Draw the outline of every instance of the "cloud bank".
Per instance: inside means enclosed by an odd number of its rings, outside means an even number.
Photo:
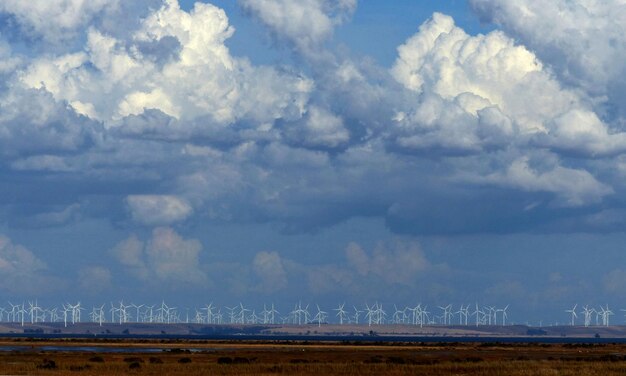
[[[314,233],[356,218],[379,218],[395,234],[420,235],[590,231],[605,232],[620,230],[626,220],[624,173],[626,144],[624,91],[624,5],[619,1],[556,1],[549,4],[531,0],[470,0],[471,7],[483,21],[498,24],[498,30],[472,36],[446,15],[435,12],[398,46],[395,63],[389,68],[353,55],[335,42],[336,29],[358,11],[355,0],[327,1],[239,0],[240,8],[269,32],[276,47],[292,53],[292,60],[262,66],[231,52],[228,45],[236,31],[224,10],[203,1],[186,10],[175,0],[136,1],[30,1],[4,1],[0,6],[2,25],[0,40],[0,212],[8,228],[46,228],[71,226],[79,220],[92,221],[139,234],[119,243],[110,254],[138,280],[207,285],[210,277],[202,265],[202,243],[182,236],[208,224],[222,225],[269,224],[289,234]],[[410,246],[367,252],[352,244],[342,262],[352,268],[323,264],[307,277],[314,291],[328,290],[328,280],[354,287],[354,274],[378,278],[388,284],[410,284],[414,275],[430,267],[420,248]],[[276,253],[255,249],[249,275],[257,279],[259,292],[288,290],[292,265]],[[5,267],[9,276],[39,271],[38,259],[6,241]],[[94,288],[108,285],[116,273],[100,266],[85,265],[82,280],[90,272],[98,277]]]
[[[553,217],[561,217],[558,207],[585,207],[599,211],[607,198],[620,193],[619,176],[608,172],[626,149],[626,135],[615,128],[621,116],[608,117],[601,110],[597,91],[580,82],[575,88],[549,56],[539,55],[507,34],[510,29],[531,40],[530,31],[512,25],[507,15],[521,7],[492,1],[472,1],[472,5],[483,18],[502,23],[505,30],[471,36],[456,25],[451,17],[436,13],[399,47],[397,60],[389,70],[341,55],[323,42],[332,39],[333,28],[346,21],[356,8],[356,2],[309,1],[285,4],[280,1],[241,1],[241,7],[267,27],[279,42],[293,45],[305,68],[252,65],[246,57],[233,56],[225,43],[235,32],[223,10],[200,2],[187,12],[174,0],[168,0],[137,18],[141,20],[114,34],[105,26],[123,6],[114,1],[66,3],[53,9],[61,13],[57,24],[43,25],[37,15],[51,5],[42,4],[27,16],[19,2],[6,2],[0,11],[21,26],[41,35],[81,34],[74,49],[57,52],[17,54],[5,43],[4,51],[7,83],[0,94],[3,109],[0,124],[4,163],[10,171],[36,171],[41,179],[54,179],[57,173],[67,173],[77,180],[100,178],[136,223],[149,226],[164,225],[203,218],[226,221],[283,222],[289,232],[322,227],[356,216],[371,215],[386,218],[394,230],[399,220],[407,227],[419,219],[395,214],[409,207],[426,209],[414,195],[438,197],[463,191],[468,200],[478,200],[490,190],[522,197]],[[118,192],[111,187],[130,178],[137,181],[132,190]],[[532,12],[535,3],[526,6],[532,20],[546,20]],[[588,14],[591,23],[609,5]],[[525,204],[508,209],[523,217]],[[596,83],[595,69],[580,64]],[[481,232],[493,229],[486,217]],[[608,52],[593,57],[608,60]],[[373,189],[376,182],[393,182]],[[552,39],[560,40],[558,27]],[[416,226],[416,233],[430,231]],[[572,8],[576,19],[584,17]]]

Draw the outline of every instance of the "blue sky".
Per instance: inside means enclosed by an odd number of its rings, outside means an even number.
[[[546,4],[537,0],[402,1],[252,0],[202,2],[166,0],[116,1],[35,1],[30,6],[18,0],[6,0],[0,6],[0,300],[37,299],[51,304],[79,299],[89,305],[119,299],[150,302],[165,299],[180,305],[278,302],[286,307],[300,300],[327,305],[381,301],[387,304],[511,304],[511,321],[565,321],[563,310],[578,304],[623,306],[626,266],[622,266],[626,209],[624,177],[626,170],[624,34],[626,7],[617,0],[596,3],[560,0]]]
[[[336,28],[333,43],[346,45],[353,54],[371,58],[387,68],[392,65],[397,56],[396,47],[416,32],[416,27],[435,12],[440,12],[453,16],[458,24],[472,34],[488,32],[494,28],[492,24],[482,24],[476,16],[471,13],[467,2],[458,0],[424,1],[399,0],[389,4],[383,1],[374,1],[360,2],[357,10],[348,22]],[[247,56],[254,61],[260,63],[274,63],[280,59],[289,59],[289,54],[283,54],[284,50],[268,49],[268,40],[261,25],[245,15],[235,1],[221,0],[213,3],[226,11],[237,32],[227,43],[234,54]],[[191,9],[196,1],[180,1],[181,7]]]

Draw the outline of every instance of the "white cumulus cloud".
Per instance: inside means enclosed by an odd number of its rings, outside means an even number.
[[[44,288],[43,284],[45,279],[41,274],[46,268],[46,264],[28,249],[23,246],[13,243],[10,238],[4,235],[0,235],[0,282],[0,289],[6,293],[25,292],[30,292],[37,291],[38,288]]]
[[[397,119],[401,127],[412,128],[416,135],[403,136],[398,142],[407,147],[441,146],[454,145],[472,151],[480,150],[491,142],[498,141],[503,144],[512,143],[514,137],[522,142],[531,135],[547,146],[588,155],[622,152],[626,151],[626,138],[624,134],[613,134],[594,112],[588,98],[578,92],[564,88],[533,53],[498,30],[485,35],[471,36],[455,25],[451,17],[436,13],[431,20],[422,25],[419,32],[398,48],[399,55],[392,70],[393,77],[407,88],[422,94],[425,99],[411,114],[401,114]]]
[[[191,206],[185,199],[171,195],[129,195],[126,200],[131,212],[132,218],[136,221],[148,225],[159,225],[170,224],[184,220],[192,214],[193,210]]]
[[[566,206],[579,206],[600,201],[606,196],[614,193],[612,188],[597,181],[588,171],[566,168],[558,165],[550,167],[544,171],[538,171],[532,168],[529,163],[529,158],[523,157],[513,162],[505,173],[496,173],[486,177],[486,181],[496,184],[518,188],[526,191],[535,192],[539,191],[557,193],[560,198],[560,204]]]
[[[119,243],[111,250],[111,254],[124,266],[128,267],[139,279],[149,283],[171,282],[175,286],[192,284],[201,286],[209,280],[206,273],[200,269],[199,258],[203,247],[197,239],[185,239],[172,229],[167,227],[158,227],[153,230],[152,235],[147,241],[142,241],[134,235]]]
[[[420,273],[428,269],[430,265],[419,245],[419,244],[411,242],[398,242],[390,249],[382,245],[377,246],[370,255],[358,244],[352,241],[345,250],[348,262],[356,271],[360,276],[374,275],[389,283],[393,283],[410,285],[420,277]]]
[[[198,2],[190,12],[183,11],[176,0],[168,0],[158,9],[145,18],[129,40],[119,39],[92,27],[88,29],[86,45],[83,51],[54,56],[43,56],[34,60],[20,76],[23,83],[30,88],[44,88],[58,100],[65,100],[79,113],[103,121],[109,126],[129,115],[139,115],[152,108],[177,119],[205,118],[204,128],[213,125],[226,126],[244,119],[252,119],[261,124],[283,117],[296,119],[300,117],[311,89],[311,82],[303,77],[280,72],[270,67],[254,67],[245,59],[233,58],[224,43],[234,32],[223,10],[212,5]]]
[[[620,106],[622,111],[626,110],[620,99],[626,88],[626,69],[622,63],[626,58],[626,45],[623,41],[626,30],[626,4],[621,0],[554,0],[549,2],[538,0],[470,0],[470,4],[483,20],[499,24],[509,33],[529,46],[554,67],[556,72],[567,82],[581,87],[594,95],[609,95],[609,100],[612,104]]]
[[[265,292],[275,292],[286,288],[288,283],[287,274],[283,265],[283,262],[280,256],[277,252],[269,252],[263,251],[256,254],[252,267],[260,282],[258,290]]]
[[[86,27],[100,14],[104,12],[111,12],[117,10],[119,5],[119,0],[31,0],[27,1],[15,0],[5,0],[0,3],[0,13],[6,13],[12,15],[22,27],[22,31],[33,38],[39,37],[52,42],[60,42],[75,35],[82,28]]]
[[[335,26],[339,24],[356,9],[357,0],[302,0],[298,1],[282,0],[240,0],[239,2],[244,9],[255,16],[273,31],[276,37],[280,39],[287,39],[303,52],[307,52],[319,48],[321,44],[332,35]]]

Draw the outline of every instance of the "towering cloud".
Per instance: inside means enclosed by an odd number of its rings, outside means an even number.
[[[497,23],[508,33],[518,38],[524,43],[537,52],[539,56],[553,67],[556,73],[568,84],[577,86],[597,97],[607,96],[608,116],[617,106],[622,117],[626,114],[626,109],[621,98],[626,90],[626,69],[622,63],[626,57],[626,45],[622,42],[626,26],[626,4],[620,0],[598,1],[594,0],[576,1],[561,0],[546,2],[538,0],[470,0],[471,6],[484,21]]]
[[[563,88],[534,54],[499,31],[472,37],[456,26],[450,17],[435,13],[432,20],[422,25],[419,32],[399,48],[399,57],[392,70],[394,77],[406,87],[430,99],[411,116],[402,115],[399,119],[407,127],[412,123],[423,130],[426,137],[411,137],[399,140],[406,146],[429,146],[428,142],[456,142],[444,138],[456,138],[459,148],[479,150],[486,146],[503,146],[517,140],[532,146],[537,144],[575,153],[591,155],[618,153],[626,151],[626,136],[622,134],[610,134],[608,128],[593,111],[590,99],[579,92]]]
[[[204,118],[204,127],[225,126],[246,119],[252,119],[255,124],[271,122],[280,117],[300,117],[311,85],[306,79],[281,73],[269,67],[252,67],[246,60],[233,58],[223,42],[234,33],[223,10],[209,4],[198,3],[190,13],[181,10],[177,1],[171,0],[144,19],[129,41],[118,39],[93,28],[88,29],[85,51],[53,57],[42,57],[34,61],[21,76],[22,82],[29,87],[46,89],[57,99],[69,102],[75,111],[88,117],[102,121],[109,126],[130,115],[142,115],[146,109],[155,109],[175,119]]]

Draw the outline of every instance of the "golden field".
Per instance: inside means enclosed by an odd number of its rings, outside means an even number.
[[[391,344],[369,343],[288,343],[216,341],[89,341],[85,340],[57,341],[38,341],[21,339],[2,341],[0,346],[19,346],[18,350],[0,352],[0,374],[13,375],[202,375],[436,375],[626,375],[626,345],[608,344],[587,345],[505,344]],[[56,346],[54,351],[42,349],[43,346]],[[87,347],[91,351],[80,351]]]

